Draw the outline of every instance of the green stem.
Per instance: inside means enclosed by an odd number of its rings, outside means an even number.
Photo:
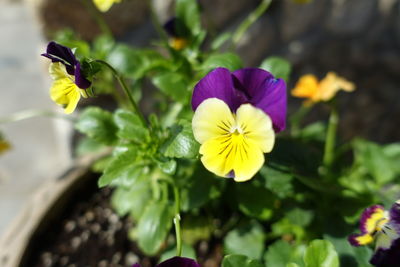
[[[95,20],[103,34],[105,34],[111,37],[113,37],[112,31],[104,19],[104,18],[99,10],[95,7],[93,5],[90,0],[84,0],[83,3],[90,14],[94,20]]]
[[[293,136],[297,136],[299,133],[300,129],[300,125],[302,120],[308,113],[311,109],[311,106],[308,106],[302,105],[297,112],[290,117],[291,131],[291,135]]]
[[[30,110],[25,110],[14,113],[4,117],[0,117],[0,124],[5,123],[7,123],[19,121],[36,117],[51,117],[64,119],[68,120],[73,121],[76,119],[73,117],[58,113],[46,110],[40,110],[32,109]]]
[[[334,152],[336,140],[336,136],[339,118],[339,114],[333,102],[329,121],[328,126],[325,143],[323,162],[325,168],[330,169],[334,159]]]
[[[249,14],[249,15],[239,26],[233,35],[232,40],[234,46],[236,46],[242,37],[243,35],[252,24],[267,10],[270,5],[272,1],[273,0],[263,0],[255,10]]]
[[[177,256],[179,256],[179,258],[182,254],[182,245],[181,230],[180,219],[181,221],[180,212],[180,196],[178,187],[175,185],[173,185],[174,196],[175,200],[175,213],[174,222],[176,235],[177,249]]]
[[[139,117],[144,126],[148,126],[148,125],[143,115],[139,109],[133,97],[133,96],[126,83],[122,76],[109,64],[106,62],[102,60],[96,60],[94,61],[100,63],[105,66],[111,70],[115,78],[116,78],[120,85],[123,90],[128,97],[129,100],[132,106],[134,111]]]

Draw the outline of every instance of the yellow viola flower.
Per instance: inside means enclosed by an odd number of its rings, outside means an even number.
[[[75,109],[79,101],[81,96],[85,98],[89,97],[84,89],[80,89],[75,83],[75,79],[73,75],[68,74],[65,65],[60,62],[51,63],[49,69],[50,74],[53,80],[53,84],[50,90],[50,95],[52,100],[58,104],[64,106],[64,113],[68,114],[72,113]]]
[[[304,104],[310,104],[322,101],[329,101],[335,96],[338,91],[343,90],[347,92],[351,92],[355,90],[355,85],[352,83],[341,77],[337,76],[337,74],[333,72],[330,72],[319,82],[315,75],[308,74],[301,77],[291,92],[292,96],[300,98],[306,98],[307,100]]]
[[[228,105],[222,100],[215,98],[208,98],[201,103],[197,108],[192,121],[192,126],[195,139],[201,144],[200,150],[201,160],[206,169],[219,176],[226,177],[231,177],[238,182],[242,182],[251,179],[264,164],[264,153],[270,152],[274,145],[275,135],[270,117],[261,110],[249,104],[243,104],[237,109],[236,114],[232,113]]]
[[[120,0],[93,0],[94,3],[98,9],[102,12],[107,12],[111,7],[114,3],[119,3],[122,1]]]

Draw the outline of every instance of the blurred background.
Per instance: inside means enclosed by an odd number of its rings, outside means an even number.
[[[288,89],[292,88],[299,76],[310,72],[321,78],[329,71],[333,71],[356,84],[357,90],[350,94],[340,94],[339,101],[341,115],[340,130],[342,137],[347,140],[359,136],[381,143],[395,142],[399,140],[400,96],[400,0],[315,0],[311,1],[275,0],[267,11],[246,33],[237,49],[247,67],[257,67],[265,57],[272,55],[282,56],[294,65]],[[51,84],[47,72],[46,60],[40,58],[48,40],[52,39],[59,30],[70,29],[83,39],[92,41],[101,31],[92,13],[96,12],[90,0],[0,0],[0,118],[21,110],[32,109],[63,111],[50,100],[48,93]],[[0,235],[40,184],[49,179],[54,179],[65,171],[72,163],[71,135],[72,124],[64,120],[49,118],[36,118],[13,123],[1,124],[0,128],[12,145],[12,150],[0,157]],[[103,14],[117,40],[139,47],[151,45],[157,38],[157,34],[151,22],[147,0],[124,0],[121,4],[114,5],[109,12]],[[199,0],[202,7],[204,25],[210,37],[235,29],[258,4],[260,0]],[[173,0],[151,0],[161,22],[165,22],[173,15]],[[318,119],[326,119],[329,113],[320,105],[308,118],[309,122]],[[302,101],[289,97],[289,112],[297,109]]]

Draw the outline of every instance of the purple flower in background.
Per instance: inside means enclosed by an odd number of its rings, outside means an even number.
[[[46,53],[40,54],[43,56],[51,59],[52,63],[56,63],[59,62],[63,64],[68,74],[74,76],[74,82],[78,87],[82,89],[86,89],[91,86],[91,82],[85,78],[81,68],[80,62],[76,58],[71,49],[62,45],[56,43],[56,42],[52,41],[47,45]]]
[[[156,265],[156,267],[200,267],[200,265],[194,261],[195,260],[189,258],[181,257],[176,256],[165,261],[160,263],[161,264]],[[137,263],[132,266],[133,267],[141,267],[141,265]]]
[[[192,100],[192,107],[195,111],[199,105],[205,100],[209,98],[217,98],[225,102],[229,107],[233,113],[243,104],[247,103],[262,110],[271,118],[275,132],[277,133],[285,129],[286,123],[286,108],[287,104],[286,87],[284,80],[280,79],[275,79],[272,74],[262,69],[256,68],[247,68],[238,70],[231,73],[227,68],[216,68],[199,81],[194,90]]]
[[[369,263],[379,267],[400,266],[400,201],[397,201],[388,212],[380,205],[375,205],[366,209],[363,213],[360,222],[360,226],[361,234],[354,234],[348,237],[351,245],[356,246],[366,245],[375,241],[375,252]]]
[[[176,50],[181,50],[185,48],[188,44],[189,42],[188,40],[190,36],[190,32],[185,25],[180,19],[176,17],[173,17],[167,21],[164,25],[164,30],[166,31],[170,38],[169,37],[169,42],[170,46]]]

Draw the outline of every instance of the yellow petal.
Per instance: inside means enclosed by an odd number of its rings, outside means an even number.
[[[60,62],[50,63],[49,70],[50,76],[51,76],[53,80],[63,79],[68,77],[69,79],[73,80],[73,77],[67,73],[65,66],[65,65]]]
[[[63,78],[54,81],[52,86],[50,92],[51,99],[55,102],[60,105],[66,106],[64,112],[68,114],[72,113],[75,109],[80,98],[80,89],[68,78]]]
[[[234,177],[235,181],[242,182],[251,179],[263,165],[264,161],[264,156],[261,150],[257,145],[250,141],[245,139],[243,135],[238,134],[235,136],[224,136],[215,138],[208,141],[203,144],[200,149],[200,154],[202,154],[201,160],[206,169],[219,176],[226,177]]]
[[[333,72],[329,72],[324,79],[321,80],[320,85],[320,99],[324,101],[328,101],[334,97],[338,91],[342,89],[343,90],[349,92],[353,91],[355,88],[354,84],[338,76]]]
[[[313,75],[309,74],[307,75],[303,75],[296,84],[294,90],[293,88],[291,92],[292,96],[300,98],[307,98],[311,100],[318,101],[317,97],[319,84],[318,83],[318,79]]]
[[[221,100],[214,98],[210,98],[203,101],[197,108],[193,117],[192,122],[192,127],[195,139],[202,144],[208,140],[218,137],[225,134],[229,133],[235,124],[234,117],[229,108],[227,104]]]
[[[359,245],[366,245],[372,243],[374,241],[373,237],[369,234],[366,234],[362,235],[355,237],[355,239]]]
[[[118,3],[122,0],[93,0],[93,1],[96,6],[100,11],[105,12],[109,10],[114,3]]]
[[[236,113],[236,121],[239,132],[245,136],[246,140],[250,140],[256,145],[265,153],[270,152],[274,145],[275,138],[275,134],[272,126],[272,122],[269,116],[260,109],[256,108],[249,104],[244,104],[239,107]]]

